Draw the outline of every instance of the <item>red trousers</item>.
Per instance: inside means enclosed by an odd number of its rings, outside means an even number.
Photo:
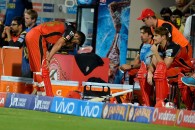
[[[42,63],[42,61],[45,57],[46,58],[47,47],[46,46],[46,42],[42,36],[41,35],[39,31],[39,30],[34,29],[32,30],[31,31],[27,33],[26,38],[26,43],[29,53],[28,51],[29,56],[29,60],[31,71],[36,72],[40,72],[41,67]]]

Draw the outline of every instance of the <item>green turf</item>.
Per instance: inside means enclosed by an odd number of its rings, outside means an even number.
[[[0,130],[191,130],[190,128],[186,128],[171,126],[156,125],[139,123],[135,123],[123,121],[119,121],[102,119],[98,119],[82,117],[67,115],[53,113],[36,111],[20,109],[4,108],[0,108]]]

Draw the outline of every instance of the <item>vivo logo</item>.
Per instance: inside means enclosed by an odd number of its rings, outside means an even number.
[[[88,105],[84,106],[81,106],[81,116],[85,116],[89,117],[93,116],[91,117],[97,117],[99,113],[100,109],[98,105],[92,106],[91,107]]]
[[[60,102],[56,101],[55,105],[56,103],[55,107],[56,105],[55,111],[58,112],[63,113],[72,114],[75,108],[75,103],[73,102],[69,102],[67,103],[63,101],[64,99]]]

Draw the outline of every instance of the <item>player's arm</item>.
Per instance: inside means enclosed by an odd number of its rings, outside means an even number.
[[[171,46],[168,46],[166,52],[164,60],[165,63],[167,68],[169,68],[173,62],[175,57],[179,57],[181,53],[180,54],[182,47],[181,49],[180,45],[173,43],[172,42]]]
[[[192,6],[195,2],[195,0],[191,0],[183,7],[182,12],[183,14],[188,8],[189,10],[190,6]]]
[[[158,48],[160,44],[155,45],[157,44],[153,44],[151,48],[152,53],[153,51],[153,56],[155,56],[157,64],[159,62],[163,62],[164,61],[162,57],[159,55]]]
[[[59,51],[62,46],[67,44],[70,43],[70,42],[73,38],[75,34],[75,32],[74,27],[73,29],[70,25],[66,24],[67,26],[65,27],[67,27],[65,32],[63,36],[59,39],[58,40],[54,45],[51,50],[49,54],[48,53],[46,60],[47,58],[47,60],[49,63],[51,59],[56,52]]]
[[[140,68],[141,63],[140,59],[140,55],[138,53],[134,60],[131,64],[131,67],[134,68]]]
[[[174,57],[166,57],[165,59],[164,57],[164,61],[165,63],[167,68],[169,68],[172,63],[174,59]]]
[[[148,70],[147,79],[148,84],[152,85],[153,83],[153,74],[155,69],[154,64],[150,63],[152,64],[150,64],[147,66]]]
[[[48,54],[46,59],[48,60],[46,61],[50,62],[51,59],[55,53],[59,50],[60,50],[60,49],[64,44],[65,46],[65,42],[66,42],[64,38],[65,37],[62,37],[59,39],[58,40],[54,45],[51,50]]]
[[[2,34],[2,38],[3,38],[7,37],[7,41],[10,41],[12,39],[11,34],[11,30],[9,26],[5,26],[4,29],[3,33]]]
[[[120,66],[120,69],[124,71],[127,71],[134,68],[139,68],[140,66],[140,58],[139,54],[138,54],[133,61],[130,62],[130,64],[124,64]]]

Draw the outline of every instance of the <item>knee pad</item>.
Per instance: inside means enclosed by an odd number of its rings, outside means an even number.
[[[137,79],[139,80],[140,87],[142,94],[143,101],[144,105],[149,106],[151,106],[151,102],[150,98],[152,85],[151,87],[147,82],[146,78],[147,74],[147,68],[145,63],[143,62],[141,62],[141,66],[139,70],[137,75]]]
[[[52,87],[50,78],[49,73],[49,69],[45,67],[42,67],[42,74],[44,85],[45,85],[46,95],[49,96],[53,97]]]
[[[169,88],[168,85],[168,81],[166,73],[167,70],[166,65],[164,62],[159,62],[156,67],[155,73],[154,74],[154,78],[156,90],[156,102],[160,101],[161,100],[165,100],[163,99],[167,98],[169,92],[168,89]]]

